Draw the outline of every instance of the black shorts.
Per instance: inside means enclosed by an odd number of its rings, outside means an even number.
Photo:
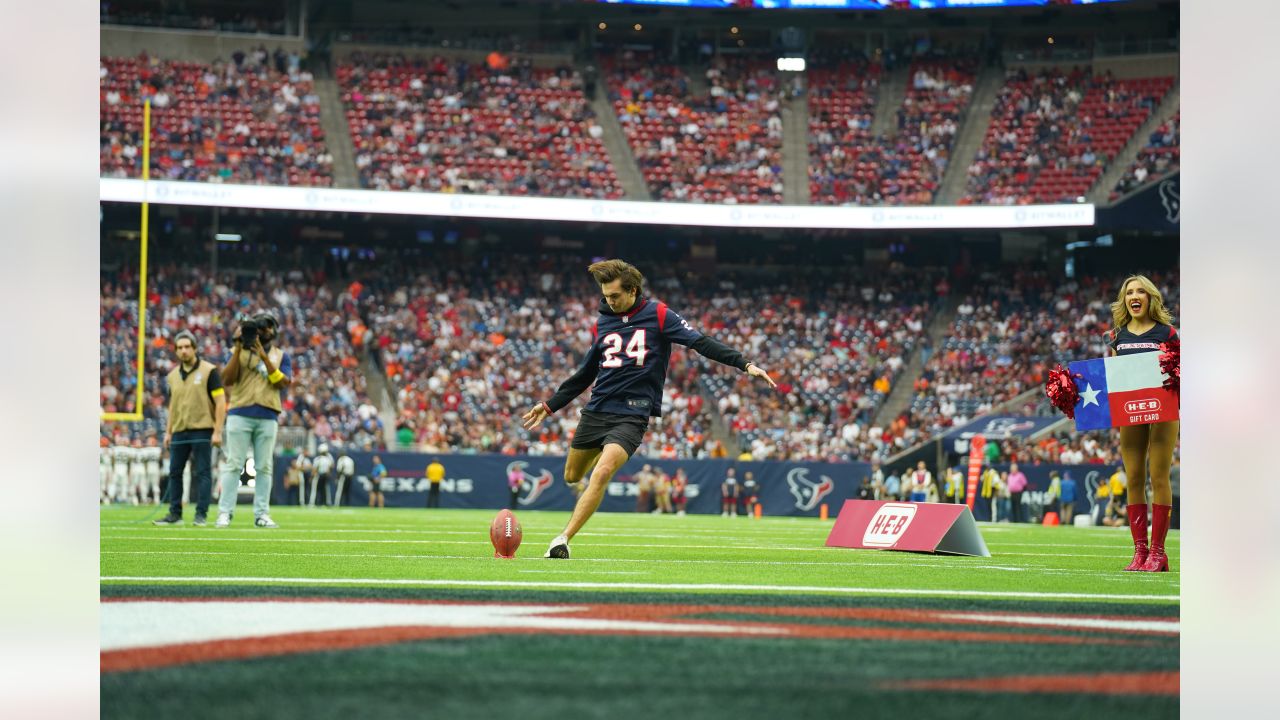
[[[622,446],[630,458],[642,442],[649,423],[649,416],[606,413],[583,410],[570,448],[577,449],[602,449],[606,444],[615,443]]]

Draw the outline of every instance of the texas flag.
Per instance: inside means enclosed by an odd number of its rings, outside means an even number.
[[[1169,421],[1179,419],[1179,397],[1162,387],[1165,377],[1160,368],[1158,351],[1069,363],[1069,371],[1075,379],[1081,396],[1075,407],[1076,429],[1082,431]]]

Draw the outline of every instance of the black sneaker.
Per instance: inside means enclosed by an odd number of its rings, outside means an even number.
[[[207,519],[205,514],[197,514],[194,519],[193,525],[197,527],[205,527],[207,524]]]
[[[154,526],[179,526],[183,524],[183,520],[181,515],[178,515],[171,512],[161,519],[154,521]]]

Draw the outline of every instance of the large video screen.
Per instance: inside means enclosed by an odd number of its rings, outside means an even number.
[[[613,4],[636,4],[710,8],[727,8],[732,7],[772,9],[880,10],[888,8],[925,9],[996,7],[1040,6],[1065,4],[1064,0],[905,0],[824,0],[598,0],[598,2]],[[1069,4],[1078,5],[1124,2],[1129,0],[1069,0]]]

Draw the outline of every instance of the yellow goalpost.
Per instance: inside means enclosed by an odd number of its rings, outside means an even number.
[[[147,99],[144,103],[142,156],[142,169],[143,191],[141,206],[140,257],[139,280],[137,346],[136,361],[136,378],[134,412],[130,413],[102,413],[101,420],[106,421],[137,422],[143,419],[145,372],[148,240],[148,195],[151,104]]]

